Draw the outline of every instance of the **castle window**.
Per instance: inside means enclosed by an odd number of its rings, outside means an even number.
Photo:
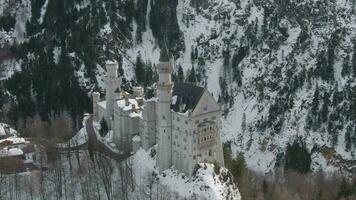
[[[167,118],[163,115],[162,118],[164,120]]]
[[[213,150],[209,149],[209,156],[212,156],[212,151]]]
[[[186,119],[185,124],[188,124],[188,121]]]

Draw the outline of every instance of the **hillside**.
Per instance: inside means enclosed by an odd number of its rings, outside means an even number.
[[[284,166],[288,144],[298,141],[310,154],[312,171],[334,172],[340,170],[352,172],[354,167],[356,140],[356,87],[354,78],[356,74],[356,24],[351,2],[346,0],[327,1],[317,0],[290,0],[286,1],[266,0],[176,0],[113,1],[87,0],[63,1],[55,0],[21,1],[0,0],[0,36],[0,66],[7,79],[4,90],[10,93],[1,96],[1,102],[12,102],[12,108],[7,113],[12,124],[18,124],[20,120],[38,113],[44,118],[49,120],[55,115],[64,111],[70,112],[73,119],[79,125],[83,113],[91,110],[89,96],[93,90],[103,90],[104,60],[117,59],[122,65],[120,72],[126,79],[124,87],[128,89],[135,84],[151,85],[154,78],[154,65],[158,60],[161,44],[167,44],[175,59],[176,69],[175,80],[180,80],[183,74],[186,80],[199,82],[207,87],[220,102],[224,110],[222,133],[225,142],[232,142],[233,152],[243,152],[249,168],[265,173],[273,172],[275,167]],[[144,69],[145,76],[135,76]],[[180,67],[184,73],[179,73]]]

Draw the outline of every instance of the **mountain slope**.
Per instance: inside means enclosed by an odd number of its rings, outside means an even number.
[[[9,27],[1,29],[3,49],[0,54],[6,57],[0,63],[10,77],[16,66],[23,72],[13,75],[6,83],[6,89],[16,97],[15,110],[11,111],[13,123],[37,112],[48,118],[52,115],[63,110],[69,110],[74,118],[80,118],[81,113],[91,110],[88,96],[94,90],[103,90],[104,63],[105,59],[115,59],[122,63],[121,73],[128,80],[135,79],[141,84],[150,85],[152,81],[137,80],[135,74],[138,63],[153,69],[158,60],[161,45],[167,44],[175,59],[176,66],[175,79],[181,66],[187,80],[196,80],[207,87],[220,102],[224,111],[222,132],[224,140],[231,143],[235,153],[243,152],[249,167],[262,172],[272,172],[276,166],[283,166],[288,158],[284,152],[295,141],[299,141],[308,151],[312,160],[311,167],[314,171],[321,170],[332,172],[343,169],[352,173],[356,136],[356,91],[354,78],[356,74],[355,16],[350,1],[292,0],[285,1],[269,0],[174,0],[120,1],[78,0],[69,2],[52,0],[31,2],[31,13],[20,19],[27,21],[26,34],[14,25],[19,23],[20,4],[28,5],[28,1],[24,0],[10,8],[10,1],[2,0],[1,24]],[[146,69],[148,80],[154,80],[154,73]],[[44,88],[39,86],[59,83],[59,87]],[[128,89],[137,83],[127,81],[124,87]],[[26,80],[21,87],[15,87],[20,80]],[[49,91],[60,91],[58,97]],[[52,77],[48,79],[37,78],[45,76]],[[76,94],[69,99],[67,94]],[[30,103],[23,99],[34,99]]]

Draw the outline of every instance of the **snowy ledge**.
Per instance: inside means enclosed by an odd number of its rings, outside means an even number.
[[[153,179],[157,181],[160,189],[164,191],[165,197],[170,197],[173,199],[192,199],[196,198],[201,199],[209,199],[213,200],[228,199],[240,200],[241,197],[237,187],[232,180],[229,171],[225,168],[220,168],[220,174],[214,174],[214,164],[202,163],[196,173],[191,179],[173,169],[167,170],[160,174],[158,172],[155,166],[155,159],[150,156],[146,151],[141,148],[130,158],[133,164],[133,169],[135,176],[135,182],[137,183],[148,182]]]

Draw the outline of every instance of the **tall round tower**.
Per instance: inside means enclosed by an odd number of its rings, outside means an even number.
[[[171,167],[172,163],[172,129],[171,110],[170,108],[172,96],[172,89],[171,74],[173,70],[168,54],[166,47],[164,46],[161,52],[159,63],[157,66],[157,70],[159,75],[159,79],[157,85],[157,95],[158,99],[157,106],[157,130],[158,138],[157,145],[158,143],[157,156],[157,165],[161,171],[165,170]]]
[[[107,75],[105,80],[106,90],[106,112],[107,122],[109,126],[109,128],[111,128],[114,112],[114,103],[116,99],[116,94],[117,90],[120,90],[120,86],[121,82],[118,76],[118,63],[109,61],[106,64]]]

